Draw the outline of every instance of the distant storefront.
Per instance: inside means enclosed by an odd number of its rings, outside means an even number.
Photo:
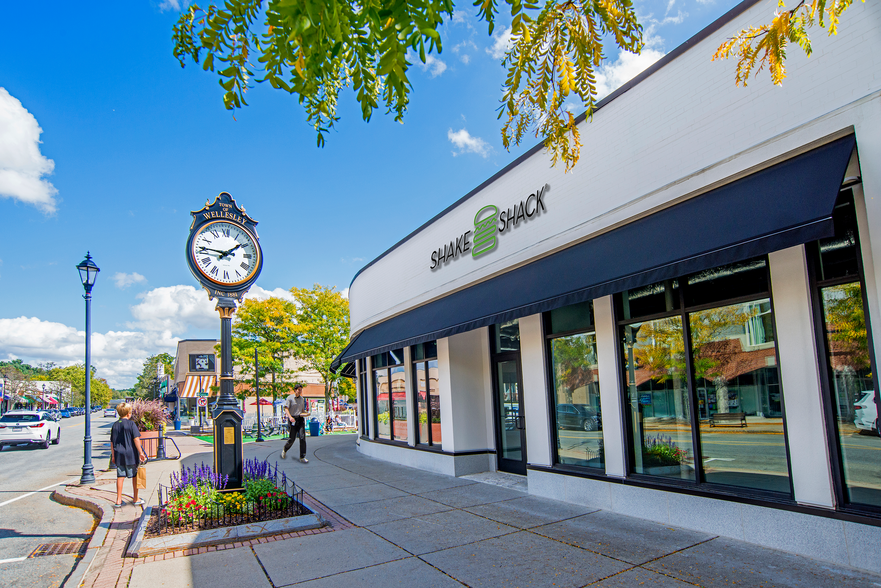
[[[767,17],[767,5],[745,2],[602,102],[590,122],[581,121],[582,155],[576,170],[567,175],[537,146],[363,268],[349,288],[353,340],[336,361],[356,376],[361,424],[360,451],[374,457],[453,475],[498,470],[527,475],[530,493],[732,537],[864,569],[881,571],[875,548],[881,545],[881,446],[877,418],[878,393],[876,341],[881,340],[881,122],[881,5],[855,4],[848,10],[847,34],[816,39],[811,58],[790,51],[786,81],[778,89],[765,78],[736,89],[731,66],[709,61],[714,49],[731,33]]]

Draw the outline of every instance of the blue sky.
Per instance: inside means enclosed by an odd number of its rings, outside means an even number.
[[[89,250],[102,270],[93,293],[93,362],[114,387],[131,386],[146,355],[174,350],[177,339],[217,337],[218,317],[186,267],[184,251],[192,210],[228,190],[256,221],[266,262],[253,294],[260,297],[318,283],[345,290],[358,269],[500,169],[538,141],[507,153],[501,144],[496,111],[504,77],[499,50],[504,47],[504,17],[491,38],[470,2],[461,2],[454,19],[443,27],[444,52],[410,70],[414,91],[404,125],[379,111],[365,124],[350,93],[341,96],[341,122],[320,150],[295,98],[259,85],[247,93],[250,106],[233,114],[223,108],[217,79],[191,64],[182,69],[172,55],[171,28],[179,13],[177,1],[131,0],[100,9],[70,2],[7,3],[0,26],[0,199],[6,246],[0,250],[0,359],[20,358],[31,363],[51,361],[64,365],[83,360],[83,291],[75,267]],[[650,0],[636,3],[647,33],[647,48],[640,57],[621,56],[610,46],[600,81],[609,92],[729,10],[734,1]]]

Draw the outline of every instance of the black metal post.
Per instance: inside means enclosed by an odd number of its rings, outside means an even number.
[[[261,413],[259,386],[259,363],[257,346],[254,353],[255,359],[255,386],[256,392],[257,414],[257,435],[256,442],[263,442],[261,427]]]
[[[91,333],[91,287],[86,285],[86,291],[84,298],[86,302],[85,327],[85,424],[84,451],[84,460],[80,482],[80,485],[91,484],[95,482],[94,470],[91,459],[91,447],[92,443],[91,430],[91,408],[90,391],[91,369],[91,347],[90,343]]]
[[[164,419],[160,426],[158,441],[157,453],[156,460],[162,460],[166,459],[166,455],[165,442],[164,440],[166,424]],[[167,395],[170,391],[168,387],[168,379],[166,375],[166,393]],[[163,397],[162,399],[163,405],[167,407]],[[164,411],[163,416],[164,418]]]
[[[222,297],[218,299],[217,309],[221,319],[221,360],[220,395],[217,401],[214,413],[214,440],[215,472],[229,477],[227,490],[237,490],[242,488],[244,481],[242,447],[242,432],[241,427],[243,414],[234,395],[234,383],[231,341],[231,328],[232,316],[236,309],[236,300]]]

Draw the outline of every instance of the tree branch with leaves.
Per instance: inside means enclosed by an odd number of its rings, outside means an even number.
[[[759,26],[743,29],[735,36],[726,40],[717,50],[712,59],[727,59],[736,54],[738,60],[735,79],[736,86],[745,86],[754,68],[756,75],[767,66],[773,83],[779,87],[786,76],[785,64],[786,58],[786,49],[789,43],[796,43],[809,57],[812,53],[812,44],[807,30],[818,23],[821,28],[827,28],[829,37],[837,34],[841,15],[852,4],[853,0],[814,0],[810,1],[802,0],[791,10],[786,10],[784,1],[780,0],[774,17],[770,23]]]

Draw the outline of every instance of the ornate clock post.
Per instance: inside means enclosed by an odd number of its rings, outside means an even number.
[[[214,413],[214,452],[215,472],[229,476],[227,490],[241,489],[243,484],[242,432],[241,427],[243,414],[234,395],[234,388],[231,341],[231,322],[237,306],[259,275],[262,268],[262,253],[255,229],[257,222],[245,214],[244,208],[240,208],[228,193],[223,192],[217,197],[212,205],[207,202],[203,209],[191,213],[194,218],[187,244],[187,261],[192,273],[207,291],[210,299],[216,298],[221,321],[221,358],[220,394]]]

